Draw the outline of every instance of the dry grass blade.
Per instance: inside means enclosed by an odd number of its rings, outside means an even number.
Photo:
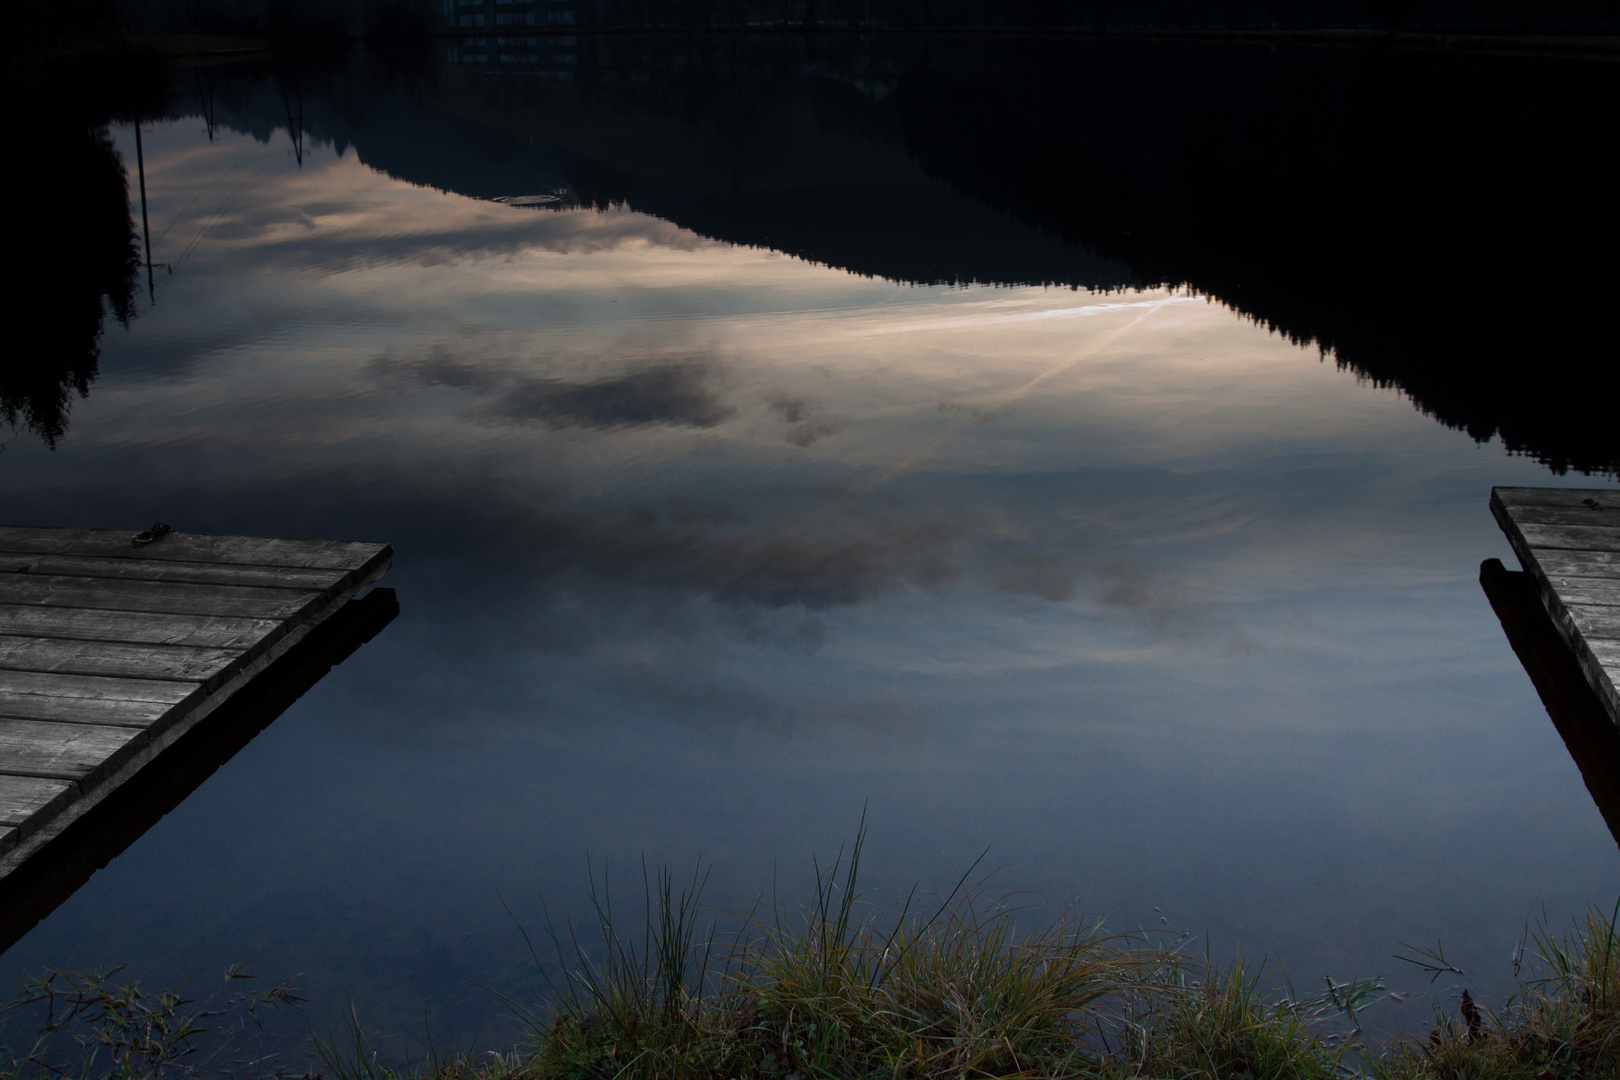
[[[923,910],[914,890],[885,906],[859,890],[864,820],[853,845],[816,873],[816,892],[806,907],[756,906],[723,950],[700,899],[707,877],[700,868],[678,886],[669,870],[642,868],[643,900],[635,933],[620,924],[606,879],[590,881],[595,928],[546,925],[556,959],[551,1010],[519,1012],[531,1024],[532,1042],[517,1052],[432,1060],[424,1071],[384,1063],[351,1012],[346,1035],[316,1041],[330,1080],[620,1080],[634,1080],[1091,1078],[1095,1080],[1328,1080],[1353,1074],[1375,1080],[1558,1080],[1620,1076],[1620,902],[1609,912],[1593,909],[1568,933],[1528,932],[1532,972],[1500,1013],[1481,1006],[1464,990],[1457,1016],[1436,1013],[1430,1033],[1373,1047],[1360,1040],[1360,1013],[1381,997],[1378,980],[1332,981],[1314,998],[1279,992],[1276,966],[1214,963],[1142,934],[1122,935],[1069,913],[1048,919],[988,891],[975,862],[940,902]],[[0,1080],[196,1080],[195,1050],[211,1015],[178,995],[154,995],[112,982],[113,972],[94,977],[55,972],[30,984],[17,1008],[42,1008],[44,1037],[30,1052],[0,1061]],[[71,1028],[83,1053],[77,1063],[50,1059],[47,1043]],[[230,1002],[240,1010],[297,999],[284,985]],[[1458,970],[1438,948],[1415,961],[1431,973]]]

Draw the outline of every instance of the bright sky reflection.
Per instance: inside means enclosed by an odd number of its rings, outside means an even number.
[[[640,213],[518,210],[401,184],[320,146],[295,163],[283,142],[200,135],[188,119],[145,135],[157,258],[176,266],[128,332],[109,331],[99,381],[55,452],[14,437],[0,459],[0,488],[16,522],[138,528],[157,518],[192,531],[392,540],[403,615],[5,957],[8,971],[126,961],[149,978],[206,978],[244,956],[267,975],[300,972],[321,1023],[350,996],[387,1031],[418,1030],[424,1006],[448,1042],[505,1030],[475,979],[521,996],[539,993],[501,898],[521,912],[580,906],[586,859],[715,862],[714,899],[752,894],[778,864],[786,890],[801,886],[811,852],[833,852],[869,804],[872,884],[937,886],[988,845],[1002,885],[1144,926],[1165,918],[1251,952],[1276,951],[1300,979],[1391,971],[1393,941],[1445,938],[1448,952],[1498,996],[1523,918],[1541,903],[1557,918],[1612,892],[1618,853],[1474,581],[1481,558],[1509,555],[1485,507],[1492,483],[1559,483],[1535,465],[1437,426],[1402,400],[1196,296],[900,286],[702,238]]]

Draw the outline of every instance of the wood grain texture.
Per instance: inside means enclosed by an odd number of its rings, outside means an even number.
[[[1620,606],[1620,580],[1591,577],[1570,577],[1548,574],[1543,571],[1540,575],[1546,584],[1550,585],[1566,603],[1594,606]],[[1540,562],[1538,558],[1536,562],[1539,570]]]
[[[0,603],[23,605],[83,608],[250,618],[289,619],[311,608],[322,598],[323,593],[268,588],[118,580],[40,575],[0,574]]]
[[[1620,498],[1612,499],[1610,504],[1602,504],[1597,508],[1581,506],[1577,507],[1524,506],[1511,508],[1514,519],[1522,525],[1547,525],[1620,527]]]
[[[1586,508],[1585,500],[1592,499],[1605,508],[1612,504],[1620,506],[1620,490],[1612,489],[1535,488],[1515,487],[1495,487],[1492,493],[1493,500],[1505,506],[1516,508],[1527,507]]]
[[[283,626],[281,620],[224,616],[186,615],[87,608],[65,608],[34,605],[0,604],[0,633],[20,636],[233,648],[248,648]]]
[[[389,545],[318,540],[293,540],[172,533],[149,545],[136,547],[131,541],[136,530],[47,529],[0,527],[0,551],[17,553],[71,555],[262,566],[358,570],[376,558],[392,555]]]
[[[244,650],[92,641],[0,635],[0,670],[11,670],[206,682],[220,673],[243,654]]]
[[[1566,601],[1565,606],[1576,628],[1584,638],[1591,642],[1602,639],[1612,639],[1620,641],[1620,607],[1596,607],[1573,604]]]
[[[207,584],[238,585],[311,590],[327,588],[339,582],[349,569],[312,569],[289,567],[196,563],[126,557],[120,558],[0,552],[0,573],[15,573]]]
[[[173,709],[176,703],[164,701],[143,701],[112,698],[89,698],[0,691],[0,717],[6,718],[85,723],[146,728],[154,725]]]
[[[1620,552],[1620,527],[1605,525],[1593,525],[1589,526],[1525,524],[1519,523],[1519,529],[1525,540],[1534,549],[1566,549],[1591,552]]]
[[[6,670],[0,669],[0,694],[33,695],[118,701],[145,701],[173,705],[185,700],[201,686],[199,682],[187,682]]]
[[[31,777],[0,775],[0,825],[22,826],[40,812],[49,810],[52,806],[71,798],[76,790],[71,781]]]
[[[387,570],[393,553],[389,545],[170,534],[150,545],[134,546],[129,531],[0,528],[0,878],[10,873],[239,692],[364,587]]]
[[[1538,562],[1547,574],[1571,577],[1595,577],[1613,580],[1620,579],[1620,552],[1557,549],[1540,549],[1536,554]]]
[[[1614,723],[1620,726],[1620,553],[1620,491],[1603,490],[1498,488],[1493,490],[1489,505],[1558,631]]]
[[[146,738],[145,732],[138,729],[80,724],[65,724],[20,720],[0,720],[0,773],[54,779],[90,781],[116,766],[119,756],[130,751]]]
[[[1481,563],[1479,581],[1512,647],[1533,684],[1612,835],[1620,843],[1620,739],[1620,729],[1610,719],[1607,708],[1591,688],[1587,678],[1558,628],[1549,617],[1528,573],[1508,571],[1499,559],[1487,559]]]

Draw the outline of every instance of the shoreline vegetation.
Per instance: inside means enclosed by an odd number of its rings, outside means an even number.
[[[1541,1080],[1620,1075],[1620,909],[1592,909],[1568,931],[1528,930],[1515,964],[1519,990],[1498,1010],[1476,1003],[1464,989],[1456,1016],[1436,1008],[1429,1031],[1376,1040],[1363,1034],[1358,1015],[1386,994],[1378,979],[1326,984],[1319,994],[1299,994],[1274,965],[1220,964],[1191,954],[1187,935],[1112,932],[1102,923],[1066,914],[1026,927],[1027,910],[989,896],[971,866],[944,901],[924,905],[914,891],[880,907],[857,887],[863,833],[830,867],[817,866],[815,898],[797,911],[760,900],[748,912],[724,913],[702,904],[703,871],[678,884],[667,868],[643,873],[644,901],[623,921],[592,874],[593,927],[556,926],[525,940],[552,990],[551,1006],[536,1010],[506,999],[530,1031],[526,1042],[508,1051],[387,1065],[353,1014],[343,1037],[312,1035],[314,1070],[288,1073],[277,1054],[244,1056],[239,1042],[261,1026],[262,1011],[302,1001],[289,983],[233,996],[218,1008],[119,981],[120,975],[51,971],[29,980],[11,1009],[37,1034],[30,1047],[0,1046],[0,1080],[198,1080],[207,1076],[344,1080],[723,1080],[727,1078],[1177,1078],[1311,1080],[1356,1076],[1377,1080]],[[1460,973],[1438,948],[1401,957],[1431,976]],[[737,916],[741,930],[721,936],[714,919]],[[225,973],[232,987],[247,978],[238,965]]]

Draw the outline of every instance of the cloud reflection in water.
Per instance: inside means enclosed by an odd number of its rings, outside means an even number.
[[[240,954],[419,1022],[406,973],[453,968],[423,942],[455,925],[458,954],[498,967],[523,960],[494,894],[569,896],[583,850],[679,862],[708,851],[740,890],[838,834],[869,796],[884,844],[873,873],[892,884],[993,843],[1016,883],[1128,913],[1174,900],[1194,923],[1282,950],[1295,970],[1369,971],[1394,934],[1477,926],[1476,946],[1516,930],[1532,891],[1583,901],[1616,860],[1561,750],[1478,596],[1473,567],[1503,547],[1483,505],[1489,483],[1546,481],[1533,464],[1502,459],[1221,308],[1159,293],[1106,298],[1050,289],[905,288],[701,239],[625,211],[523,212],[408,187],[317,147],[297,166],[247,138],[204,143],[182,123],[148,140],[153,215],[191,243],[224,176],[261,170],[265,180],[222,213],[146,314],[105,343],[104,375],[61,448],[7,447],[0,486],[18,521],[140,528],[156,517],[196,531],[385,539],[395,543],[401,619],[35,933],[16,963],[134,960],[175,947],[188,974]]]

